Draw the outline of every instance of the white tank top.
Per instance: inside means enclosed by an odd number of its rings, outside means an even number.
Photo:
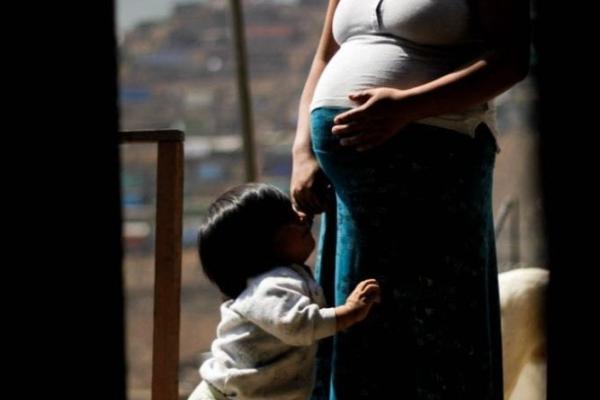
[[[324,106],[354,107],[358,105],[347,98],[350,92],[381,86],[406,89],[426,83],[459,67],[482,51],[482,41],[478,40],[470,20],[468,0],[339,0],[333,19],[333,35],[340,48],[328,63],[317,84],[309,110]],[[474,136],[476,127],[482,122],[486,122],[496,136],[494,101],[489,101],[460,112],[430,117],[415,122],[444,127]]]

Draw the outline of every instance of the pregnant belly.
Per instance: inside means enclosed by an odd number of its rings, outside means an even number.
[[[349,93],[358,90],[382,86],[406,89],[423,84],[449,72],[457,65],[457,56],[445,52],[422,49],[400,45],[397,40],[386,37],[375,37],[371,36],[367,38],[353,38],[345,42],[331,59],[324,70],[317,84],[310,109],[324,105],[354,106],[347,98]]]

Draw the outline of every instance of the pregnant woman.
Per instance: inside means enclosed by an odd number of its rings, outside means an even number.
[[[493,168],[498,150],[493,98],[527,76],[529,61],[529,2],[516,0],[330,0],[321,37],[300,101],[298,126],[293,151],[292,195],[295,209],[308,215],[324,212],[316,274],[331,304],[341,305],[356,284],[370,276],[381,284],[382,302],[362,325],[349,329],[320,346],[314,399],[430,399],[499,400],[503,399],[500,323],[497,272],[491,198]]]

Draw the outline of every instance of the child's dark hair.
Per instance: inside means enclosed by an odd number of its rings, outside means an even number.
[[[220,196],[209,208],[206,220],[199,230],[198,237],[198,251],[203,270],[207,277],[216,284],[222,293],[229,298],[236,298],[246,287],[247,279],[274,268],[280,260],[274,258],[271,239],[278,228],[294,219],[294,212],[289,197],[274,186],[260,183],[250,183],[234,187]]]

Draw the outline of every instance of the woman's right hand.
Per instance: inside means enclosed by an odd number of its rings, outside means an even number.
[[[320,167],[311,149],[310,134],[310,104],[318,81],[327,64],[340,47],[333,36],[332,29],[333,16],[340,0],[328,0],[328,5],[320,40],[311,67],[310,71],[303,89],[298,114],[298,124],[292,153],[293,159],[293,166],[290,187],[291,198],[293,206],[299,214],[312,215],[333,209],[335,198],[332,186]]]
[[[328,210],[332,205],[334,200],[333,189],[329,181],[322,170],[313,154],[308,151],[299,153],[297,152],[293,154],[293,164],[290,188],[291,198],[294,209],[301,214],[308,215],[318,214]]]

